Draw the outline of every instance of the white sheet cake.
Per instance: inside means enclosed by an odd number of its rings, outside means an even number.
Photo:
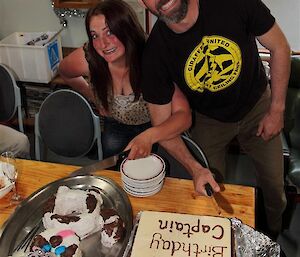
[[[195,257],[199,256],[204,257],[210,257],[214,256],[223,257],[232,257],[232,242],[231,221],[227,218],[208,216],[200,216],[162,212],[144,211],[141,214],[137,231],[133,245],[131,257],[167,257],[171,256],[178,257]]]

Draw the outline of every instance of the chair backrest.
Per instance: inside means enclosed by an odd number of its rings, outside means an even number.
[[[167,171],[167,175],[171,177],[181,178],[188,179],[192,179],[192,177],[181,164],[168,153],[160,146],[159,145],[157,152],[166,162]],[[192,140],[189,136],[185,135],[181,135],[181,137],[186,145],[190,152],[199,163],[204,167],[209,168],[209,164],[206,157],[204,153],[198,144]]]
[[[10,69],[3,64],[0,64],[0,121],[5,122],[11,120],[15,115],[17,111],[18,119],[19,130],[24,133],[23,120],[21,100],[21,96],[20,89],[17,85],[14,77]]]
[[[36,159],[41,160],[41,152],[40,145],[42,143],[53,152],[58,155],[66,157],[81,157],[86,155],[97,142],[98,159],[102,160],[103,156],[102,151],[100,121],[98,116],[94,114],[89,104],[83,96],[73,90],[63,89],[54,92],[46,97],[41,106],[39,111],[35,117],[35,133]]]

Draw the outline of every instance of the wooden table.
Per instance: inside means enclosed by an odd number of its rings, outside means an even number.
[[[210,198],[201,196],[193,197],[193,181],[174,178],[166,178],[163,188],[159,193],[153,196],[144,198],[140,198],[129,196],[134,215],[143,210],[164,211],[182,213],[205,215],[217,215],[217,212]],[[17,160],[18,170],[19,168],[18,190],[23,197],[27,197],[35,191],[47,184],[56,180],[67,176],[79,167],[74,166],[36,161],[22,160]],[[246,224],[255,227],[255,189],[251,187],[225,184],[220,186],[224,188],[220,193],[214,195],[222,211],[221,216],[228,217],[236,217]],[[0,227],[6,221],[10,214],[14,211],[14,207],[9,207],[5,208],[9,202],[10,193],[0,200]],[[104,176],[114,180],[117,184],[122,185],[119,172],[111,171],[98,171],[96,174],[100,176]]]

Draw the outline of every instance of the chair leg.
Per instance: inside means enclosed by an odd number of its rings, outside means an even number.
[[[40,149],[40,145],[38,136],[35,136],[35,156],[36,160],[40,161],[41,159]]]
[[[21,106],[18,106],[18,121],[19,129],[23,134],[24,132],[23,117],[22,118],[23,114],[22,116],[22,110]]]
[[[103,152],[101,136],[100,118],[97,116],[93,114],[94,130],[94,140],[96,140],[97,147],[98,159],[98,160],[102,160],[103,158]]]
[[[39,113],[37,113],[35,117],[35,125],[34,129],[35,137],[35,156],[36,160],[41,160],[40,143],[40,135],[38,125],[38,119]]]
[[[300,202],[300,195],[296,193],[298,192],[297,191],[296,187],[292,186],[285,186],[285,192],[287,200],[287,205],[283,215],[282,229],[288,229],[290,225],[294,211],[296,207],[296,204]]]

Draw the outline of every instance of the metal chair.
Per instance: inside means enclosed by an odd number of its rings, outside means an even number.
[[[17,112],[19,130],[24,133],[23,118],[22,111],[21,94],[20,89],[17,85],[15,78],[11,70],[3,64],[0,64],[0,122],[5,122],[9,121],[14,118]]]
[[[84,97],[75,91],[67,89],[63,89],[54,92],[45,98],[35,118],[35,154],[37,160],[42,160],[43,155],[41,146],[52,151],[56,155],[69,158],[65,163],[78,164],[77,158],[87,155],[95,144],[97,149],[97,159],[102,161],[103,157],[101,139],[101,133],[99,116],[95,115],[90,105]],[[58,160],[57,162],[63,162]]]
[[[181,163],[180,163],[175,159],[167,152],[160,146],[158,146],[157,153],[165,160],[166,164],[166,170],[167,176],[186,179],[192,179],[191,175],[188,173]],[[181,135],[181,137],[189,150],[196,160],[204,167],[209,168],[209,164],[206,157],[204,153],[198,144],[191,139],[187,134],[183,134],[185,135]]]

